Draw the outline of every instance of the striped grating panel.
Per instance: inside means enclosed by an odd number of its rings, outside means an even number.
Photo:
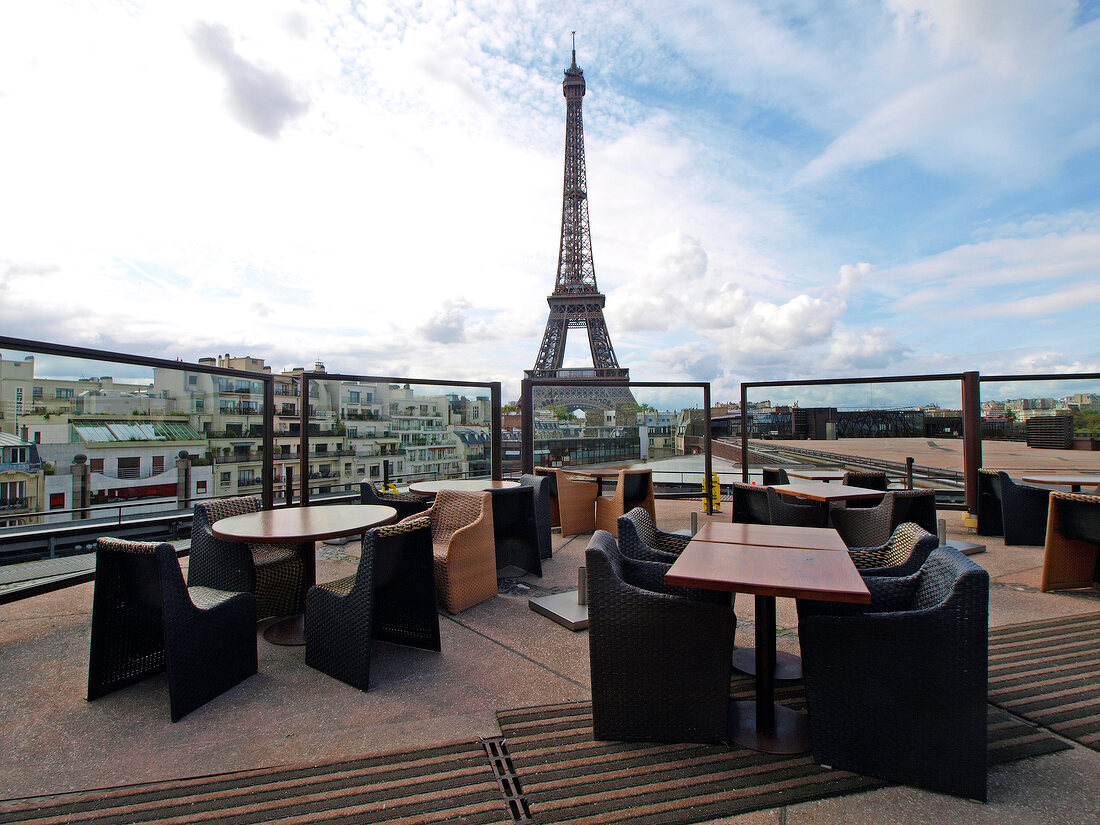
[[[990,634],[989,665],[989,701],[1012,713],[1041,725],[1091,748],[1100,750],[1100,656],[1100,613],[1034,622],[993,629]]]

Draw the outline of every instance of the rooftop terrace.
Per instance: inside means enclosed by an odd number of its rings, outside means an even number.
[[[584,758],[570,749],[591,746],[591,736],[541,759],[561,760],[566,773],[600,775],[599,783],[557,793],[540,780],[536,741],[555,741],[556,731],[590,698],[587,632],[571,633],[528,609],[528,596],[574,586],[588,535],[564,538],[554,532],[554,558],[544,564],[544,576],[502,581],[499,597],[455,616],[441,614],[441,654],[377,643],[372,659],[371,691],[363,693],[304,665],[304,648],[276,647],[258,637],[259,673],[174,724],[169,721],[166,679],[161,675],[92,702],[85,701],[92,584],[84,584],[0,608],[0,821],[100,821],[96,809],[111,792],[94,790],[158,782],[126,797],[123,821],[288,821],[385,821],[399,813],[410,821],[512,822],[478,738],[510,735],[515,772],[525,785],[533,821],[617,822],[644,815],[651,821],[767,823],[835,822],[1096,823],[1096,788],[1100,786],[1096,685],[1092,685],[1092,748],[1043,727],[1021,726],[1023,753],[1063,748],[990,767],[987,805],[904,787],[887,787],[816,770],[809,755],[781,762],[740,749],[665,746],[652,758],[666,761],[682,798],[663,809],[622,784],[638,767],[613,775],[622,747]],[[1100,612],[1100,592],[1037,593],[1041,547],[1008,547],[990,538],[987,552],[972,557],[992,575],[990,627]],[[317,576],[323,581],[345,575],[355,567],[358,547],[321,544]],[[663,529],[687,528],[698,501],[658,501],[658,522]],[[719,785],[728,796],[703,786],[701,801],[690,796],[701,759],[729,766]],[[797,651],[797,625],[792,600],[779,599],[779,649]],[[549,705],[564,706],[555,723],[539,717],[526,733],[507,710]],[[738,646],[752,645],[753,600],[738,596]],[[788,771],[758,796],[738,791],[765,771]],[[303,777],[352,783],[341,792],[298,787]],[[949,539],[974,539],[962,525],[962,512],[946,512]],[[370,773],[403,765],[415,759],[404,778]],[[353,790],[360,808],[346,808]],[[75,804],[67,809],[51,807],[67,799]],[[249,789],[263,777],[264,793]],[[206,796],[194,797],[196,782]]]

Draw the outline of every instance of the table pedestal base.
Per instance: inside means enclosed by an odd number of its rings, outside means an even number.
[[[774,672],[775,680],[788,681],[799,680],[803,677],[801,656],[777,650]],[[737,670],[748,675],[756,676],[756,654],[754,648],[738,648],[733,651],[732,666]]]
[[[757,728],[757,703],[753,701],[731,701],[729,709],[727,733],[731,742],[761,752],[776,754],[798,754],[811,752],[810,728],[808,716],[781,705],[774,706],[774,726],[769,729]]]
[[[301,646],[305,644],[304,623],[304,614],[298,614],[278,620],[264,629],[263,634],[265,640],[274,644],[286,646]]]

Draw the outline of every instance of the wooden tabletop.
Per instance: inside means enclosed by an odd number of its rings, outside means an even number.
[[[606,469],[584,469],[569,467],[567,468],[563,467],[562,469],[570,475],[585,476],[596,478],[616,478],[622,470],[628,468]],[[650,469],[646,471],[652,472]]]
[[[1046,485],[1079,487],[1086,486],[1095,486],[1100,484],[1100,477],[1092,476],[1061,474],[1056,475],[1026,475],[1021,477],[1024,482]]]
[[[820,482],[805,482],[783,485],[770,485],[778,493],[823,502],[842,500],[880,498],[884,496],[884,491],[845,485]]]
[[[520,486],[519,482],[482,479],[451,479],[434,481],[416,482],[409,485],[409,490],[417,494],[433,496],[441,490],[478,492],[496,489],[506,489]]]
[[[870,603],[870,593],[848,553],[825,549],[730,544],[693,540],[684,549],[665,575],[665,582],[674,585],[748,593],[760,596],[787,597],[844,602]]]
[[[702,525],[692,540],[721,543],[748,545],[761,545],[779,547],[804,548],[847,551],[847,546],[836,530],[806,527],[723,522],[709,522]]]
[[[374,526],[392,521],[396,516],[396,508],[381,505],[309,505],[297,507],[287,507],[238,515],[216,521],[211,528],[214,535],[224,539],[256,544],[279,542],[300,542],[333,538],[361,533]]]
[[[842,480],[847,472],[843,470],[821,469],[807,469],[791,470],[786,470],[788,476],[812,480],[829,481]]]

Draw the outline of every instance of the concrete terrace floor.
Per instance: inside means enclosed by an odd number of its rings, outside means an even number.
[[[82,585],[0,608],[0,800],[352,756],[499,734],[495,711],[540,704],[589,699],[588,632],[573,633],[528,609],[527,597],[574,586],[588,535],[564,538],[554,531],[554,558],[544,564],[544,578],[526,577],[505,582],[497,598],[455,616],[441,614],[442,654],[377,643],[372,656],[371,691],[363,693],[304,665],[304,648],[276,647],[258,637],[259,673],[176,723],[169,722],[166,679],[161,675],[93,702],[85,701],[92,584]],[[1071,750],[990,768],[988,805],[983,805],[903,786],[751,813],[715,822],[790,825],[798,823],[973,823],[1100,823],[1100,753],[1075,744]],[[1100,611],[1100,592],[1043,594],[1036,591],[1042,547],[1007,547],[994,538],[985,553],[971,557],[991,572],[990,626]],[[344,546],[319,545],[318,577],[322,582],[353,571],[359,547],[354,542]],[[665,530],[687,528],[699,501],[658,501],[658,524]],[[779,648],[797,653],[797,627],[793,600],[778,600]],[[737,644],[752,645],[752,598],[739,595]],[[978,540],[962,524],[962,513],[947,511],[948,538]]]

